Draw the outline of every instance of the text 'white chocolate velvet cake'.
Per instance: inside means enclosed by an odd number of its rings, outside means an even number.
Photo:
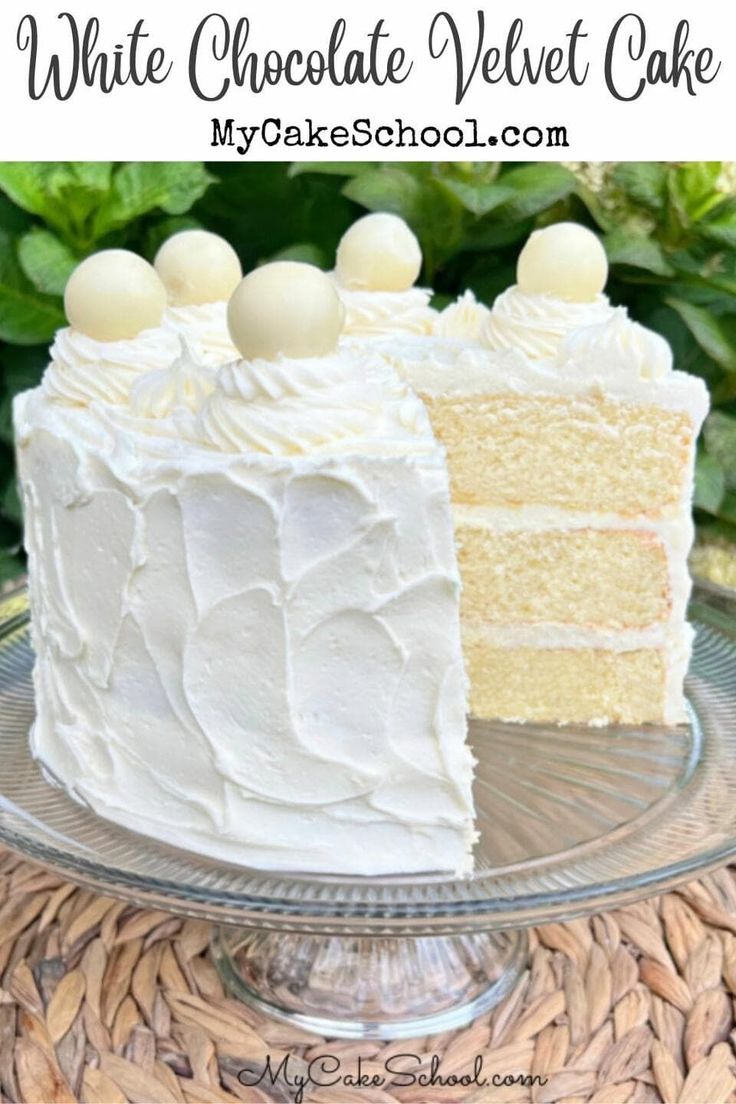
[[[332,280],[309,266],[284,262],[265,266],[238,283],[230,299],[228,337],[222,308],[208,312],[198,337],[196,311],[174,317],[159,275],[139,257],[113,250],[85,261],[71,277],[65,300],[71,327],[58,334],[43,382],[16,399],[14,414],[29,563],[37,716],[32,737],[33,752],[53,778],[96,812],[129,828],[213,857],[260,868],[358,874],[469,870],[472,840],[472,759],[466,744],[466,695],[459,620],[460,596],[444,450],[435,442],[424,407],[381,357],[337,347],[344,314]],[[239,275],[227,250],[212,249],[205,288],[175,277],[179,268],[196,270],[195,256],[180,239],[156,265],[182,307],[221,302]],[[237,357],[217,367],[216,349],[231,341]]]

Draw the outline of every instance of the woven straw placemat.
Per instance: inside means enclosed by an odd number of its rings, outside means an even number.
[[[273,1069],[289,1053],[288,1077],[294,1082],[312,1060],[327,1054],[340,1058],[341,1083],[328,1089],[307,1085],[303,1099],[310,1104],[452,1104],[456,1102],[675,1102],[709,1104],[736,1100],[734,1006],[736,991],[736,871],[724,870],[673,893],[602,916],[534,929],[531,961],[511,996],[492,1012],[465,1029],[425,1038],[391,1043],[330,1041],[265,1019],[226,995],[208,953],[208,924],[129,906],[79,889],[9,853],[0,851],[0,1091],[2,1101],[51,1102],[244,1102],[293,1101],[298,1089],[280,1080],[245,1086],[242,1071],[257,1068],[270,1055]],[[387,1058],[413,1054],[411,1071],[431,1075],[433,1054],[444,1084],[410,1085],[386,1072]],[[448,1085],[452,1078],[471,1075],[480,1055],[485,1085]],[[360,1055],[362,1076],[383,1078],[380,1087],[349,1087]]]

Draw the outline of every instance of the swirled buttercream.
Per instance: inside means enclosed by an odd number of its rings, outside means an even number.
[[[224,451],[251,451],[283,456],[323,452],[368,452],[372,454],[423,451],[435,448],[425,408],[413,393],[387,365],[361,355],[359,350],[345,349],[329,356],[317,358],[238,361],[219,369],[217,388],[203,407],[200,418],[202,440]]]
[[[192,349],[197,359],[208,365],[216,367],[238,358],[239,354],[230,337],[227,322],[227,301],[175,307],[170,305],[164,313],[162,325],[173,330],[176,334],[184,337]]]
[[[103,342],[69,328],[63,329],[57,333],[51,349],[51,361],[44,374],[42,385],[45,394],[55,401],[84,406],[95,400],[111,404],[121,404],[127,402],[133,384],[138,377],[154,369],[165,369],[173,362],[180,347],[175,333],[160,327],[141,332],[137,337],[131,339]]]
[[[624,308],[617,308],[608,320],[573,331],[566,336],[558,351],[557,361],[561,371],[578,373],[582,376],[620,376],[646,381],[661,381],[673,371],[672,349],[662,336],[630,319]]]
[[[496,298],[491,311],[482,328],[482,342],[493,350],[516,349],[532,359],[555,358],[562,341],[568,334],[583,327],[600,324],[610,319],[614,310],[606,296],[601,294],[589,303],[574,303],[543,294],[526,294],[515,284]]]
[[[463,339],[474,342],[479,342],[483,328],[490,316],[490,309],[478,301],[472,291],[467,289],[457,300],[450,304],[435,317],[434,332],[439,338],[448,338]]]
[[[215,387],[215,374],[213,369],[197,363],[190,349],[182,337],[180,355],[169,367],[157,369],[138,377],[133,384],[130,393],[130,406],[134,414],[147,418],[162,419],[173,413],[179,407],[196,414]]]
[[[417,288],[394,292],[384,291],[354,290],[336,282],[336,287],[346,309],[346,317],[343,332],[346,336],[363,336],[399,333],[427,334],[432,332],[437,312],[430,307],[431,291]]]

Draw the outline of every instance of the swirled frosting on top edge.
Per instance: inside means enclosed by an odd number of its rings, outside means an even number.
[[[561,343],[568,334],[581,328],[606,322],[613,316],[614,309],[604,294],[587,303],[573,303],[548,295],[526,294],[515,284],[497,297],[490,313],[483,324],[481,337],[484,344],[493,350],[516,349],[530,359],[544,359],[556,356]]]
[[[70,328],[58,330],[50,353],[51,359],[42,379],[43,392],[51,399],[68,404],[85,406],[94,401],[116,404],[127,403],[133,382],[141,375],[154,369],[166,368],[174,361],[179,350],[179,342],[174,332],[158,327],[144,331],[132,339],[106,342],[96,340]]]
[[[437,314],[429,305],[432,294],[430,290],[414,287],[402,292],[358,290],[345,287],[336,280],[336,287],[345,307],[346,315],[343,333],[347,335],[379,335],[400,332],[418,334],[427,334],[432,332]]]
[[[208,366],[217,367],[240,356],[231,339],[227,323],[227,301],[218,301],[210,303],[167,308],[162,322],[163,326],[184,337],[198,359]]]
[[[197,362],[185,340],[181,338],[182,347],[179,357],[168,367],[156,369],[138,377],[132,385],[129,402],[132,412],[142,418],[155,419],[166,419],[178,409],[184,409],[197,414],[215,387],[216,374],[213,368]]]
[[[599,393],[616,401],[646,404],[687,411],[696,427],[701,425],[709,406],[708,390],[702,380],[690,374],[673,370],[670,349],[662,337],[627,318],[624,308],[618,308],[607,323],[575,330],[563,341],[554,357],[532,358],[515,348],[492,350],[476,345],[445,340],[381,342],[380,352],[395,370],[423,397],[503,393],[577,396]]]
[[[320,358],[237,361],[220,368],[216,389],[204,405],[199,418],[202,440],[223,451],[252,451],[281,456],[315,453],[356,452],[391,455],[409,452],[425,452],[436,447],[424,406],[384,360],[356,349],[342,349],[334,354]]]
[[[437,337],[463,339],[475,342],[480,340],[483,329],[489,318],[491,313],[488,307],[478,301],[471,290],[466,290],[463,294],[450,304],[436,316],[433,331]]]

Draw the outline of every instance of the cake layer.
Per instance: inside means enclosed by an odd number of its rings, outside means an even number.
[[[667,547],[658,535],[648,530],[587,527],[567,530],[521,530],[502,532],[468,508],[455,520],[459,563],[463,584],[462,607],[465,620],[499,624],[555,623],[624,630],[663,622],[669,617],[672,606]]]
[[[671,515],[689,493],[694,430],[687,411],[614,402],[594,394],[567,396],[505,394],[443,395],[423,394],[435,433],[446,447],[455,502],[492,506],[547,505],[573,510],[614,512],[628,518],[644,514],[654,518]]]
[[[682,720],[681,709],[674,712],[668,705],[668,654],[666,648],[646,648],[628,651],[610,651],[599,648],[497,648],[481,634],[465,633],[465,652],[471,683],[470,710],[476,717],[518,721],[595,724],[638,724]]]

